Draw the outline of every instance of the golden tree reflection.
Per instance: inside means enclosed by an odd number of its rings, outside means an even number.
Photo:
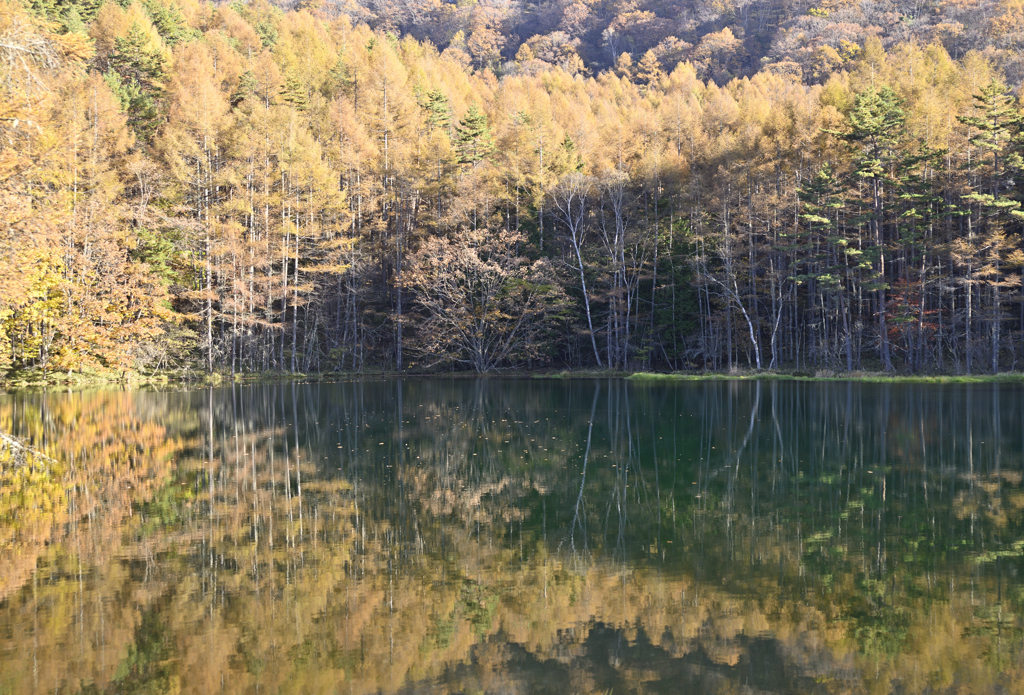
[[[982,419],[967,394],[746,384],[638,388],[621,382],[369,382],[235,388],[181,393],[98,393],[26,396],[1,403],[2,426],[53,460],[45,485],[26,473],[4,498],[5,595],[0,605],[0,686],[14,692],[352,692],[662,692],[667,689],[707,692],[1022,692],[1021,508],[1022,450],[1004,424],[1021,415],[1011,397]]]

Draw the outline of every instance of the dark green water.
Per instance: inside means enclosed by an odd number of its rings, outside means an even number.
[[[1006,385],[892,385],[717,381],[651,385],[615,380],[369,380],[331,384],[267,385],[187,391],[24,394],[0,397],[0,430],[20,435],[51,457],[0,468],[0,694],[13,693],[721,693],[996,693],[1024,691],[1024,388]]]

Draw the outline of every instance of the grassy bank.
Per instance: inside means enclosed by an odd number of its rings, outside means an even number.
[[[774,372],[702,373],[663,373],[639,372],[628,375],[630,380],[645,382],[722,380],[776,380],[822,382],[843,382],[856,381],[866,383],[925,383],[946,384],[969,383],[1015,383],[1024,384],[1024,372],[1010,372],[995,374],[969,375],[896,375],[874,372],[856,372],[820,373],[813,374]]]

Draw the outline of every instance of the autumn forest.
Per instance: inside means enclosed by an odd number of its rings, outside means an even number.
[[[647,0],[303,2],[291,8],[261,0],[216,4],[185,0],[0,0],[0,376],[81,374],[413,371],[533,369],[870,371],[967,374],[1019,370],[1024,359],[1024,249],[1024,113],[1018,100],[1024,8],[1018,0],[955,0],[929,3],[772,0],[670,3]]]

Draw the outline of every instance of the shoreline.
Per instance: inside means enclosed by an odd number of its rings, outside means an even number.
[[[983,383],[1011,383],[1024,384],[1024,372],[1003,372],[996,374],[966,375],[943,374],[931,375],[888,375],[884,373],[856,371],[848,373],[816,374],[773,372],[754,372],[734,374],[714,372],[696,374],[678,373],[657,373],[639,372],[631,374],[628,378],[635,381],[660,382],[718,380],[832,382],[946,384]]]
[[[504,379],[570,380],[577,379],[624,379],[641,383],[655,383],[699,381],[782,381],[936,384],[1005,383],[1024,384],[1024,371],[968,375],[944,374],[914,375],[863,371],[822,373],[761,371],[715,372],[634,372],[613,370],[507,371],[479,374],[470,371],[450,372],[403,372],[370,370],[362,372],[332,372],[318,373],[262,372],[227,374],[216,372],[212,374],[198,374],[194,372],[167,372],[119,376],[96,373],[65,375],[30,373],[0,381],[0,390],[7,392],[58,389],[78,390],[101,387],[118,387],[137,388],[181,385],[202,386],[219,386],[231,383],[260,383],[395,378],[475,379],[479,378]]]

